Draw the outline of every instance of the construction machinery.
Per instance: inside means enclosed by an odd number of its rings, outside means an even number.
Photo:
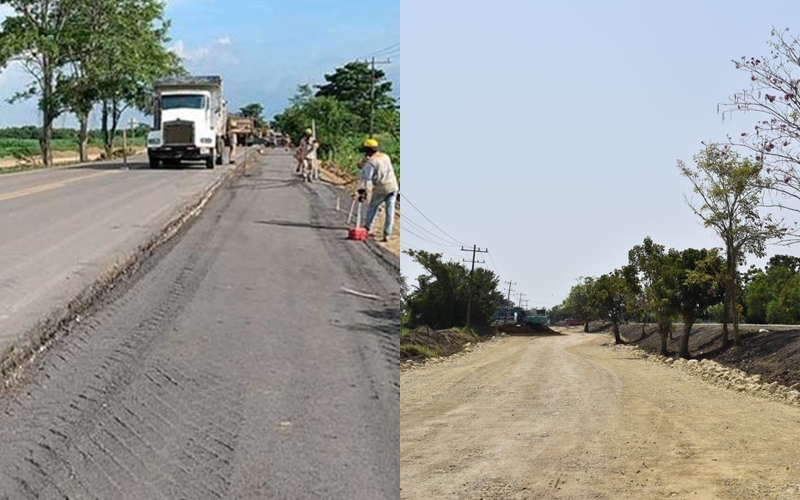
[[[249,117],[239,114],[229,113],[227,126],[228,128],[228,133],[236,136],[236,143],[239,145],[250,146],[254,143],[256,129],[255,125],[255,121],[253,117]]]
[[[508,308],[500,308],[490,320],[490,325],[504,318],[511,318],[515,324],[542,325],[547,324],[548,320],[545,309],[536,309],[529,311],[519,307],[512,307]]]
[[[227,104],[223,97],[222,88],[222,80],[220,76],[182,76],[158,80],[154,83],[155,105],[153,110],[154,120],[153,126],[148,135],[148,155],[150,168],[158,168],[162,162],[180,165],[181,160],[196,161],[204,161],[207,168],[212,169],[215,164],[222,164],[225,151],[225,140],[227,120]]]

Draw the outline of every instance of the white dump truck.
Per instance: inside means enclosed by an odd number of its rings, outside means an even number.
[[[226,148],[227,105],[222,92],[222,79],[218,76],[185,76],[158,80],[154,84],[155,99],[153,112],[154,120],[153,126],[148,135],[148,155],[151,168],[158,168],[162,162],[168,164],[180,164],[181,160],[194,161],[204,161],[207,168],[212,169],[216,165],[228,160]]]

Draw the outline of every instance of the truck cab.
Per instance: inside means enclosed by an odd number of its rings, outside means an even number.
[[[183,160],[192,161],[204,161],[207,168],[214,168],[215,163],[221,163],[225,149],[226,118],[227,114],[226,104],[222,97],[221,79],[217,77],[178,77],[155,82],[154,86],[155,94],[154,119],[153,126],[148,135],[148,157],[151,168],[158,168],[162,162],[179,165]]]

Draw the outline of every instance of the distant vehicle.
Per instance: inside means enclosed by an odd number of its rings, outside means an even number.
[[[571,318],[567,318],[559,323],[560,326],[579,326],[583,324],[583,321],[578,319]]]
[[[150,168],[158,168],[162,161],[171,163],[180,164],[181,160],[204,161],[207,168],[212,169],[216,163],[222,164],[226,129],[227,106],[222,94],[222,80],[220,76],[187,76],[167,78],[156,81],[154,85],[155,100],[154,117],[154,124],[148,135],[148,155]]]

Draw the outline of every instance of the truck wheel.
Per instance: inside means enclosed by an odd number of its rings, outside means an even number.
[[[149,165],[151,169],[156,169],[160,168],[160,160],[157,158],[153,157],[149,157]]]
[[[210,155],[206,159],[206,168],[208,169],[212,169],[215,167],[216,159],[216,151],[212,150]]]

